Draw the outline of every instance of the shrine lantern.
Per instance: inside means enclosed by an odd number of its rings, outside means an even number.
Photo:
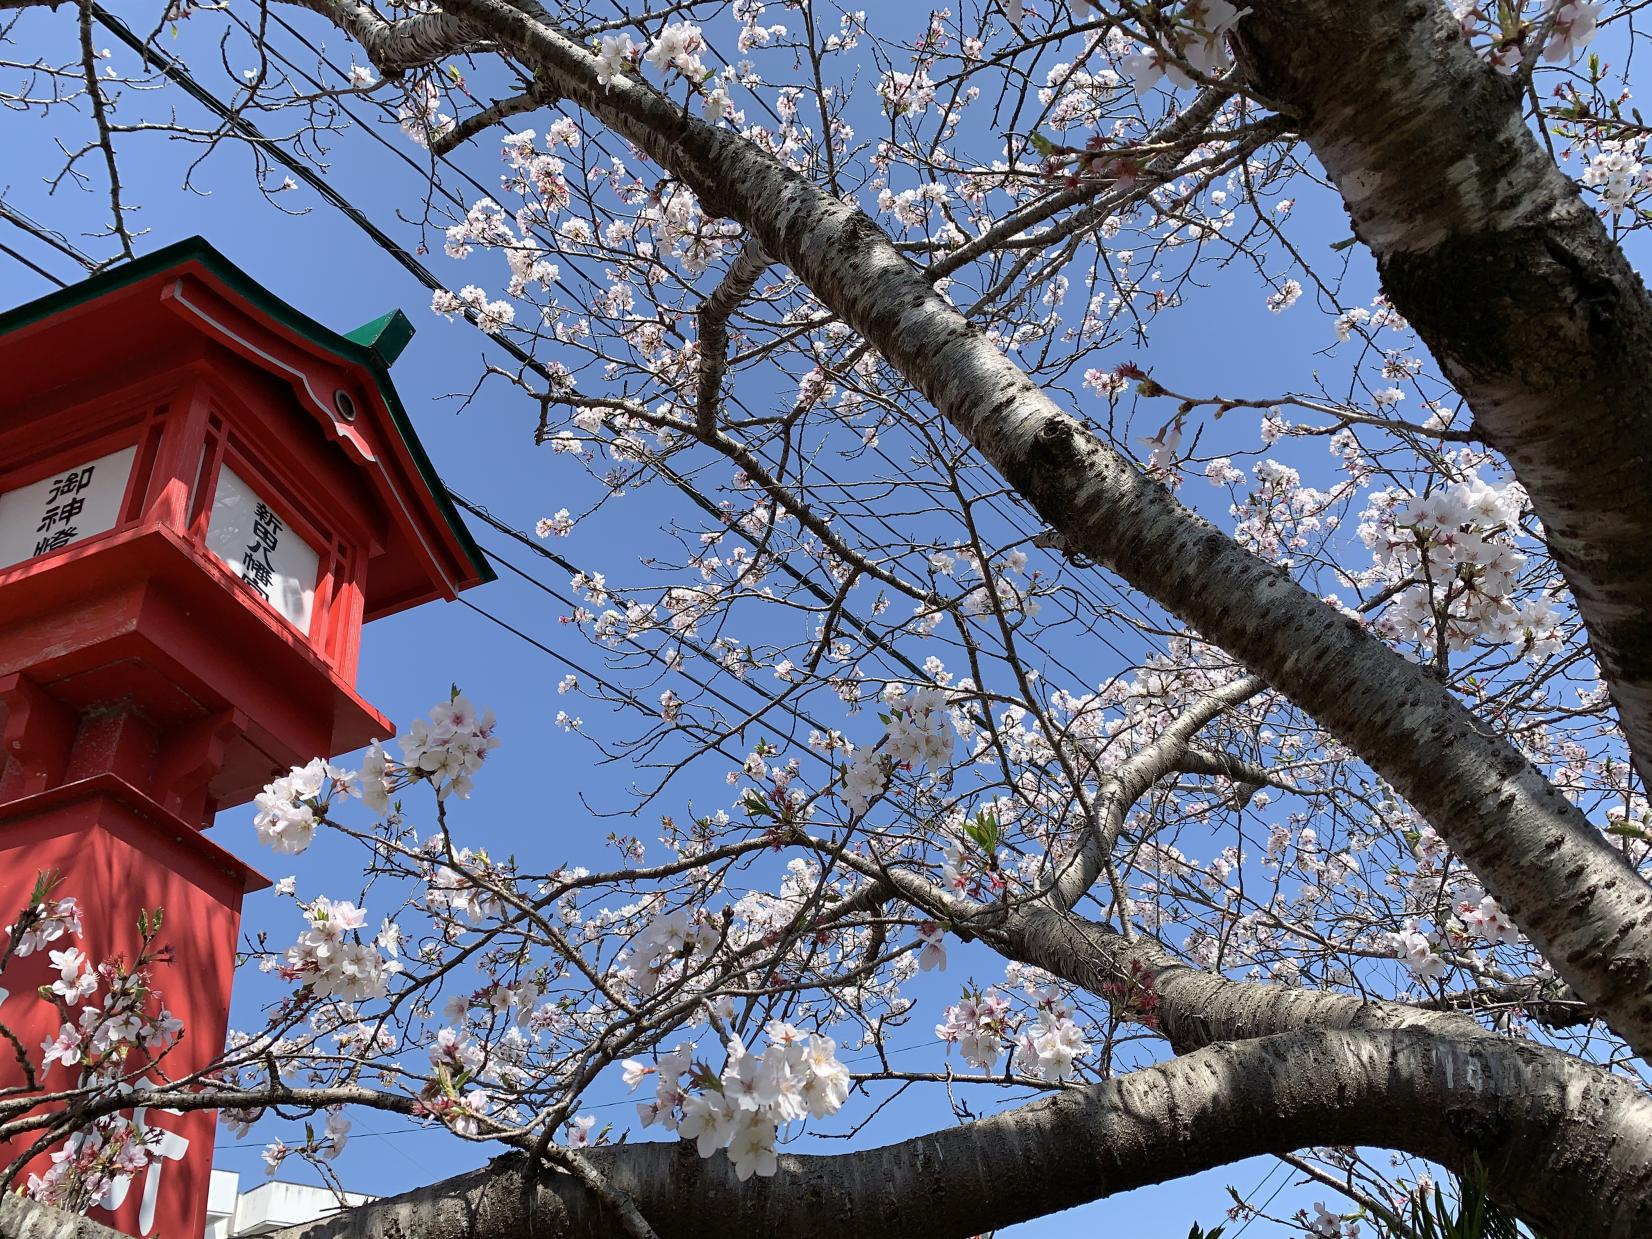
[[[362,624],[492,579],[415,436],[387,372],[413,331],[399,311],[342,337],[270,294],[201,240],[179,243],[0,316],[0,925],[10,926],[30,901],[38,873],[58,873],[57,895],[76,898],[85,923],[79,944],[94,961],[135,954],[140,910],[162,908],[171,961],[153,967],[154,984],[185,1031],[148,1073],[155,1083],[180,1080],[217,1059],[223,1045],[243,894],[268,883],[203,831],[220,809],[242,804],[289,766],[358,748],[395,730],[354,688]],[[203,1233],[215,1119],[209,1110],[171,1114],[149,1111],[163,1157],[107,1195],[91,1216],[131,1234],[193,1239]],[[0,1019],[35,1058],[61,1020],[33,991],[56,977],[44,950],[6,965]],[[80,1070],[55,1063],[34,1082],[44,1092],[72,1087]],[[0,1055],[0,1090],[27,1084],[10,1051]],[[7,1162],[28,1145],[13,1141],[0,1155]]]

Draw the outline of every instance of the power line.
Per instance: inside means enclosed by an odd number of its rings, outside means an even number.
[[[868,642],[873,650],[891,657],[914,678],[927,681],[927,673],[904,654],[873,634],[867,625],[852,613],[844,612],[845,616]],[[850,498],[862,512],[874,520],[898,539],[901,535],[886,518],[874,510],[849,487],[840,482],[816,462],[816,466],[830,484]],[[657,473],[663,476],[710,515],[721,516],[696,488],[660,462],[650,462]],[[363,124],[340,99],[337,106],[375,140],[422,176],[426,174],[401,147],[389,142],[371,126]],[[347,80],[347,74],[291,24],[278,14],[273,19],[343,80]],[[548,380],[550,376],[531,354],[518,348],[513,342],[493,332],[492,338],[520,362]],[[265,38],[263,46],[318,90],[326,90],[327,86],[278,49],[273,49]],[[1032,535],[1004,505],[985,501],[990,509],[999,515],[1007,525],[1024,539]],[[1088,596],[1101,614],[1111,614],[1111,609],[1094,593],[1098,582],[1082,578],[1075,581],[1075,590]],[[1035,638],[1029,637],[1027,643],[1076,681],[1083,679]],[[443,157],[443,162],[467,181],[480,193],[487,194],[488,190],[451,158]],[[1115,585],[1103,579],[1098,583],[1106,586],[1124,602],[1146,618],[1145,613]],[[1092,629],[1092,634],[1125,662],[1132,661],[1117,645]],[[782,562],[780,566],[800,584],[812,587],[812,583],[798,574],[790,565]],[[881,446],[873,445],[873,449],[892,469],[900,468]],[[591,278],[561,250],[557,254],[587,281]],[[465,208],[463,201],[443,187],[437,186],[447,199],[461,209]],[[244,20],[231,14],[233,20],[252,38],[258,37]],[[611,154],[599,138],[589,138],[591,144],[604,154]],[[391,114],[390,106],[377,100],[371,100],[386,116]],[[828,595],[817,588],[810,589],[821,602],[830,602]],[[762,105],[777,124],[781,119],[765,101]],[[726,399],[744,409],[744,403],[731,394]],[[902,431],[915,441],[915,434],[902,422]],[[1142,636],[1150,646],[1159,644],[1151,635]],[[432,276],[426,282],[435,288],[440,284]],[[726,63],[726,59],[713,47],[711,51]],[[558,286],[571,295],[575,295],[558,281]],[[760,458],[764,457],[762,449],[753,446]],[[567,111],[559,106],[554,109],[566,116]],[[754,547],[758,544],[751,538],[744,539]],[[616,4],[616,10],[626,15]],[[535,551],[544,549],[534,545]]]
[[[63,280],[50,271],[40,266],[22,254],[0,242],[0,252],[9,256],[38,275],[60,288],[67,287],[67,282]]]
[[[76,261],[89,271],[96,271],[102,265],[76,247],[58,232],[34,220],[19,209],[0,198],[0,217],[16,227]]]
[[[93,0],[93,13],[117,38],[152,63],[166,77],[305,182],[432,291],[445,290],[443,282],[308,165],[291,154],[197,82],[182,65],[148,45]],[[721,522],[722,514],[718,507],[662,461],[650,457],[648,464],[707,514]],[[913,677],[927,681],[927,675],[915,661],[880,641],[865,622],[844,609],[840,614],[878,649],[900,663]],[[491,332],[485,336],[546,382],[555,381],[550,370],[503,333]],[[824,605],[834,605],[833,596],[784,559],[776,559],[776,566]],[[762,544],[735,525],[734,533],[759,551]]]
[[[94,6],[94,13],[118,38],[157,66],[164,75],[294,173],[355,224],[425,286],[435,290],[446,286],[364,213],[302,161],[271,140],[195,80],[183,66],[146,45],[123,24],[100,7]],[[895,645],[873,631],[867,624],[785,558],[775,558],[776,567],[823,604],[833,607],[841,618],[869,642],[870,651],[893,660],[917,680],[928,682],[927,672]],[[694,486],[658,457],[648,457],[647,464],[701,509],[723,523],[721,510]],[[552,375],[533,355],[500,333],[487,333],[487,337],[527,368],[548,381]],[[1030,635],[1027,643],[1069,675],[1078,676]],[[272,46],[273,54],[322,90],[327,88]],[[281,24],[314,51],[333,71],[343,73],[284,20]],[[340,109],[383,145],[391,145],[340,103]],[[1023,537],[1027,532],[998,506],[985,502]],[[1104,613],[1110,610],[1091,592],[1095,585],[1083,582],[1078,586]],[[763,545],[736,524],[731,530],[759,551]],[[889,523],[855,496],[857,503],[888,529]],[[481,186],[460,167],[445,161],[480,190]],[[438,186],[438,191],[462,208],[463,202]],[[827,474],[827,480],[847,494],[852,492]],[[1105,643],[1123,658],[1125,654],[1103,638]],[[404,152],[397,152],[404,161],[415,167]],[[893,462],[880,448],[879,455],[893,466]]]
[[[574,575],[586,575],[581,569],[563,556],[531,539],[526,533],[505,523],[483,506],[474,503],[449,487],[447,492],[457,504],[495,530]],[[672,663],[657,648],[645,645],[628,636],[626,640],[644,654],[713,695],[731,708],[744,713],[749,712],[711,684],[696,678]],[[488,551],[495,563],[567,606],[578,608],[580,604],[502,557]],[[797,721],[823,733],[831,731],[826,725],[810,717],[782,697],[769,697],[754,689],[750,690],[765,704],[758,716],[774,708],[783,709]],[[723,669],[722,662],[713,651],[686,633],[678,633],[672,638],[719,670]],[[609,590],[612,598],[621,605],[627,605],[623,595]]]
[[[202,86],[183,66],[145,43],[115,17],[94,2],[93,15],[119,38],[169,79],[290,170],[360,228],[406,270],[432,291],[445,290],[446,285],[387,233],[301,159],[294,156]],[[1087,595],[1102,615],[1113,612],[1095,592],[1099,584],[1107,587],[1118,599],[1144,619],[1149,618],[1137,603],[1110,581],[1086,578],[1074,580],[1074,589]],[[533,355],[500,333],[487,333],[492,341],[547,382],[553,377]],[[877,639],[857,616],[844,614],[878,650],[891,656],[915,677],[926,678],[924,672],[912,661]],[[720,515],[704,496],[661,463],[655,469],[711,515]],[[345,81],[347,75],[280,14],[273,19]],[[407,154],[363,123],[339,100],[338,107],[373,138],[418,172],[423,173]],[[827,480],[855,502],[862,511],[898,536],[888,521],[822,469]],[[1025,539],[1032,534],[1003,505],[983,500],[1011,529]],[[270,45],[266,36],[260,43],[319,90],[327,89],[323,83]],[[1035,639],[1028,643],[1075,680],[1083,679]],[[443,160],[482,193],[489,192],[460,166],[444,156]],[[779,566],[807,589],[813,584],[782,560]],[[1136,637],[1168,654],[1153,636],[1134,629]],[[1123,660],[1129,656],[1105,638],[1092,633]],[[893,468],[900,468],[880,446],[872,449]],[[230,15],[251,38],[260,37],[240,18]],[[780,116],[759,96],[759,103],[778,124]],[[812,590],[820,601],[830,603],[830,598],[816,586]],[[707,48],[726,65],[728,61],[715,47]],[[463,201],[446,192],[448,199],[463,208]],[[389,113],[388,105],[372,100],[382,111]],[[629,17],[624,8],[615,3],[616,12]]]

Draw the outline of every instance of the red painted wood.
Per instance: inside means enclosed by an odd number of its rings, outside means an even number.
[[[367,367],[323,347],[269,307],[238,293],[203,261],[193,258],[0,335],[0,495],[128,446],[138,449],[115,527],[52,553],[0,567],[0,927],[14,923],[42,869],[62,871],[58,895],[76,897],[84,912],[82,948],[95,960],[136,950],[138,911],[162,907],[175,962],[157,966],[156,984],[185,1026],[185,1037],[149,1073],[156,1080],[178,1080],[214,1061],[223,1045],[242,895],[263,883],[255,872],[200,833],[219,808],[241,804],[287,766],[357,748],[394,730],[353,688],[364,621],[474,584],[478,571],[445,518]],[[299,632],[204,547],[213,491],[221,468],[233,468],[322,559],[309,632]],[[130,1185],[119,1210],[92,1215],[128,1233],[192,1239],[202,1233],[215,1118],[202,1112],[147,1117],[188,1149]],[[49,979],[46,951],[7,968],[0,1017],[39,1062],[41,1041],[57,1031],[57,1013],[32,990]],[[0,1089],[25,1082],[7,1046],[0,1045]],[[71,1082],[61,1066],[36,1083],[48,1091]],[[339,391],[358,412],[351,422],[336,415]]]
[[[65,875],[57,894],[78,899],[85,923],[80,945],[92,959],[134,958],[139,941],[135,919],[139,910],[164,909],[162,942],[172,948],[172,962],[154,965],[153,980],[161,1000],[185,1025],[183,1040],[154,1064],[148,1077],[161,1086],[180,1079],[209,1062],[223,1045],[243,892],[268,884],[228,853],[211,845],[186,823],[157,811],[144,795],[110,774],[0,806],[0,907],[8,924],[23,907],[39,871],[55,867]],[[168,1156],[132,1180],[118,1210],[94,1208],[90,1216],[134,1236],[180,1239],[203,1234],[216,1114],[203,1110],[176,1114],[150,1111],[143,1119],[166,1132]],[[58,1030],[55,1011],[32,994],[33,987],[56,979],[44,950],[7,968],[0,1018],[33,1051]],[[73,1086],[74,1071],[56,1064],[38,1080],[47,1091]],[[20,1140],[0,1147],[0,1161],[9,1161],[28,1146]],[[41,1173],[51,1164],[45,1152],[30,1163],[29,1172]],[[144,1202],[153,1187],[146,1228]]]

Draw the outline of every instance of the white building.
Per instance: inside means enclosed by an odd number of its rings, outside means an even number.
[[[290,1225],[317,1220],[339,1209],[338,1197],[331,1189],[280,1181],[263,1181],[244,1193],[240,1189],[240,1174],[215,1169],[211,1173],[205,1239],[239,1239],[244,1236],[264,1235]],[[377,1198],[366,1194],[346,1192],[343,1199],[352,1207]]]

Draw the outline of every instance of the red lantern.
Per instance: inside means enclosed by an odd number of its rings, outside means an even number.
[[[57,894],[77,899],[85,922],[80,945],[93,960],[136,955],[139,911],[161,908],[171,960],[153,966],[154,983],[185,1032],[147,1073],[156,1083],[183,1080],[216,1059],[223,1046],[242,896],[268,883],[202,832],[219,809],[241,804],[290,765],[355,749],[394,730],[354,689],[362,623],[492,579],[415,437],[387,371],[413,330],[399,311],[341,337],[272,296],[200,239],[183,242],[0,316],[0,724],[0,924],[10,925],[29,902],[41,871],[58,872]],[[159,1131],[161,1158],[110,1194],[91,1216],[132,1234],[184,1239],[203,1233],[215,1119],[213,1112],[149,1113],[142,1120]],[[59,1031],[59,1014],[33,991],[55,977],[45,950],[6,966],[0,1021],[40,1063],[39,1046]],[[13,1051],[0,1043],[0,1089],[29,1085]],[[32,1082],[43,1093],[71,1086],[78,1071],[58,1064]],[[22,1138],[0,1148],[1,1163],[29,1148]]]

